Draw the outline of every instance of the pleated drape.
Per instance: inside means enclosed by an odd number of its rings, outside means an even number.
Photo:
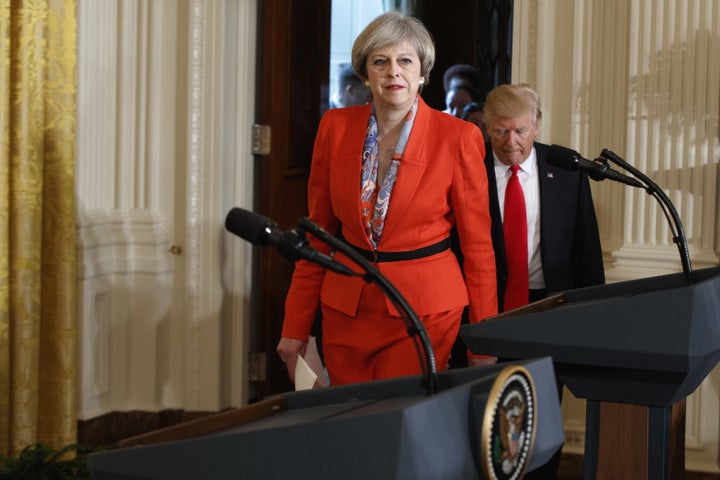
[[[75,0],[0,0],[0,454],[13,456],[32,443],[41,442],[51,447],[59,447],[76,442],[77,365],[76,236],[74,187],[77,53]]]

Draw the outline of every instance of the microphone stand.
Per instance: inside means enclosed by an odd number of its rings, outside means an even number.
[[[391,282],[373,265],[347,244],[331,235],[325,230],[311,221],[306,217],[301,217],[298,222],[298,228],[309,233],[345,254],[363,269],[365,273],[363,277],[367,283],[375,283],[391,301],[401,314],[406,325],[409,336],[413,339],[420,355],[416,337],[417,335],[420,339],[424,356],[424,377],[422,383],[428,395],[435,394],[438,390],[436,361],[429,337],[422,323],[407,301]]]
[[[648,177],[613,152],[607,149],[603,149],[600,156],[602,160],[609,160],[628,171],[641,180],[646,184],[645,190],[658,201],[664,214],[670,225],[670,228],[673,235],[673,241],[678,247],[681,259],[683,271],[685,275],[688,285],[692,285],[692,270],[687,241],[681,220],[674,206],[663,190],[654,182]]]

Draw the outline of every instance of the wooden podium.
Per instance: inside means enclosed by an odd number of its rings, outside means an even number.
[[[694,271],[691,286],[682,273],[567,291],[478,323],[461,327],[461,336],[472,352],[509,358],[531,358],[548,355],[553,358],[557,377],[579,398],[587,399],[584,478],[641,478],[658,479],[681,478],[684,473],[684,399],[694,391],[720,359],[720,267]]]

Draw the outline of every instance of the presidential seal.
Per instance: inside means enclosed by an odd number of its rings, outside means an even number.
[[[536,423],[536,401],[534,385],[529,372],[520,365],[505,367],[496,378],[490,391],[485,409],[480,442],[481,467],[485,473],[486,478],[497,480],[513,480],[522,478],[528,465],[534,443]]]

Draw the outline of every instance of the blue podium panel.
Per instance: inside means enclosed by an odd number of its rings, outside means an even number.
[[[496,378],[510,367],[521,367],[528,372],[534,386],[533,415],[536,419],[530,451],[525,468],[534,469],[543,464],[561,447],[564,437],[552,361],[548,358],[542,358],[438,373],[438,392],[429,396],[422,386],[420,377],[410,377],[287,394],[283,396],[284,409],[260,418],[204,435],[180,440],[123,448],[92,454],[87,462],[95,479],[174,479],[251,478],[348,479],[470,479],[483,478],[482,440],[489,412],[494,415],[499,406],[493,404],[493,397],[498,388]]]
[[[684,276],[677,274],[567,291],[523,308],[510,311],[479,323],[461,327],[461,336],[472,352],[518,359],[552,356],[557,375],[577,397],[592,400],[611,401],[652,406],[667,406],[690,395],[720,360],[720,268],[696,271],[694,284],[688,285]]]

